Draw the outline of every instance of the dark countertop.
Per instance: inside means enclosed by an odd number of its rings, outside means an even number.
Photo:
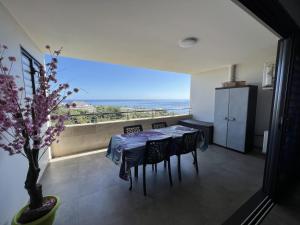
[[[180,120],[180,122],[191,124],[195,125],[204,126],[208,127],[213,126],[213,123],[209,122],[206,122],[193,119],[188,119],[184,120]]]

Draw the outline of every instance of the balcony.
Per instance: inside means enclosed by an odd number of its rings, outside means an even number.
[[[167,170],[159,164],[157,173],[153,172],[149,165],[147,173],[148,198],[143,197],[141,169],[139,175],[139,179],[134,182],[132,191],[128,190],[129,184],[119,178],[119,168],[109,159],[105,157],[106,148],[112,135],[122,133],[124,126],[140,124],[146,129],[151,129],[151,123],[163,121],[170,125],[177,124],[179,120],[192,118],[188,111],[181,115],[160,116],[153,113],[145,112],[150,118],[132,118],[132,115],[125,115],[114,121],[94,122],[93,118],[103,118],[106,114],[99,115],[91,114],[84,116],[90,123],[68,125],[60,138],[60,142],[52,145],[52,161],[45,172],[41,181],[44,187],[44,194],[54,194],[61,197],[63,204],[57,215],[56,224],[100,224],[130,224],[170,224],[174,225],[181,224],[220,224],[227,218],[261,186],[264,163],[264,158],[257,154],[253,153],[245,155],[236,153],[211,144],[206,152],[199,152],[198,156],[199,168],[199,175],[197,176],[193,167],[191,155],[184,155],[182,159],[182,173],[183,181],[179,184],[177,170],[177,157],[172,157],[171,161],[174,184],[172,188],[169,187]],[[70,121],[74,121],[74,117],[70,117]],[[101,148],[102,152],[94,151]]]
[[[128,190],[129,184],[119,178],[119,168],[109,159],[105,157],[105,150],[112,135],[122,133],[124,126],[140,124],[146,129],[151,129],[151,123],[163,121],[170,125],[177,124],[179,120],[193,118],[190,114],[162,116],[155,116],[155,113],[150,113],[151,118],[137,118],[126,120],[133,116],[127,115],[121,119],[113,121],[68,125],[60,138],[60,142],[52,145],[52,157],[54,158],[48,167],[42,179],[45,194],[55,194],[61,197],[63,204],[57,215],[56,224],[100,224],[130,224],[170,224],[174,225],[181,224],[220,224],[228,217],[261,186],[264,160],[261,156],[254,153],[246,155],[236,153],[217,146],[211,145],[206,152],[198,153],[199,169],[199,176],[196,175],[190,155],[184,155],[182,159],[182,174],[183,180],[180,184],[178,180],[176,156],[171,158],[174,185],[171,189],[168,182],[168,175],[162,164],[158,166],[157,174],[148,168],[147,174],[148,198],[143,197],[141,169],[139,175],[139,180],[135,180],[132,192]],[[90,118],[94,118],[98,115],[91,114],[83,116]],[[103,152],[90,152],[96,149],[103,149]]]
[[[176,1],[175,5],[167,1],[134,1],[133,5],[125,1],[91,1],[87,3],[66,4],[68,1],[20,1],[0,0],[0,12],[1,42],[12,46],[8,54],[17,56],[19,62],[14,66],[12,74],[23,75],[20,51],[20,45],[26,49],[38,62],[44,62],[44,44],[50,44],[56,47],[64,46],[64,56],[80,59],[191,74],[190,94],[193,118],[201,121],[214,122],[215,102],[215,89],[228,79],[228,74],[232,72],[230,65],[238,63],[237,68],[236,79],[251,85],[259,85],[254,138],[256,147],[261,148],[264,131],[268,129],[273,96],[271,91],[263,91],[261,87],[263,64],[275,59],[278,38],[255,20],[230,1]],[[153,122],[164,121],[169,125],[177,124],[178,120],[192,118],[189,112],[179,115],[161,115],[156,111],[147,111],[140,117],[135,117],[129,112],[122,112],[115,115],[114,121],[107,120],[110,114],[88,115],[88,123],[82,121],[82,115],[72,116],[72,120],[60,138],[60,142],[52,145],[50,151],[46,151],[41,160],[41,171],[44,194],[55,194],[62,198],[62,206],[58,212],[56,224],[173,224],[221,224],[251,196],[262,187],[262,180],[264,165],[264,157],[258,154],[254,150],[244,155],[211,144],[206,152],[198,153],[199,176],[195,175],[191,156],[187,155],[182,158],[182,183],[178,182],[176,157],[172,157],[172,171],[175,185],[169,189],[167,172],[160,164],[157,173],[147,170],[148,196],[144,198],[142,190],[141,174],[134,184],[132,193],[128,191],[128,183],[118,178],[119,167],[105,157],[105,152],[95,151],[100,149],[105,150],[112,135],[122,133],[123,127],[139,123],[146,129],[150,129]],[[0,182],[0,201],[8,204],[0,204],[1,219],[0,224],[9,224],[14,214],[28,199],[23,180],[28,164],[14,157],[13,168],[9,156],[3,153],[0,158],[1,176],[5,182]],[[199,38],[199,44],[190,49],[181,49],[177,43],[192,34]],[[93,69],[87,69],[81,75],[84,79],[95,81],[87,76]],[[178,92],[183,91],[179,86]]]

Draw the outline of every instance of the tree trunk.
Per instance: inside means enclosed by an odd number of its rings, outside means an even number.
[[[32,209],[36,209],[42,207],[43,202],[42,185],[41,185],[37,183],[39,176],[40,171],[38,159],[38,155],[39,151],[38,149],[34,149],[30,150],[29,148],[26,148],[25,152],[28,158],[29,164],[29,166],[25,183],[25,188],[27,191],[29,195],[30,199],[29,208]]]
[[[39,175],[40,169],[35,167],[32,163],[29,163],[29,166],[25,183],[25,188],[29,194],[30,200],[29,208],[32,209],[36,209],[40,207],[42,207],[43,202],[42,185],[38,184],[37,182]]]

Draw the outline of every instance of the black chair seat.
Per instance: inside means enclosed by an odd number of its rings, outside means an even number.
[[[159,122],[155,123],[152,123],[152,129],[158,129],[162,128],[167,127],[167,123],[165,122]]]
[[[143,131],[142,125],[141,125],[137,124],[139,125],[126,126],[123,128],[124,132],[124,134],[132,134],[137,133]]]

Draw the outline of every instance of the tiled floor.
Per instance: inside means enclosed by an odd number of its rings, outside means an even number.
[[[60,196],[62,200],[62,204],[58,211],[55,224],[82,225],[114,225],[133,225],[162,224],[166,225],[195,224],[208,225],[220,224],[227,218],[244,202],[261,187],[264,162],[262,157],[251,154],[242,154],[211,145],[206,152],[199,152],[198,156],[199,164],[199,173],[197,177],[192,161],[192,155],[187,155],[182,158],[182,182],[178,183],[176,157],[172,157],[172,172],[174,185],[171,189],[169,185],[167,171],[163,168],[163,164],[159,165],[157,175],[149,167],[147,171],[147,186],[148,196],[144,198],[142,190],[142,173],[139,174],[139,180],[134,183],[132,192],[128,190],[129,183],[118,178],[119,167],[105,157],[105,153],[102,153],[51,163],[42,179],[44,194],[52,194]]]

